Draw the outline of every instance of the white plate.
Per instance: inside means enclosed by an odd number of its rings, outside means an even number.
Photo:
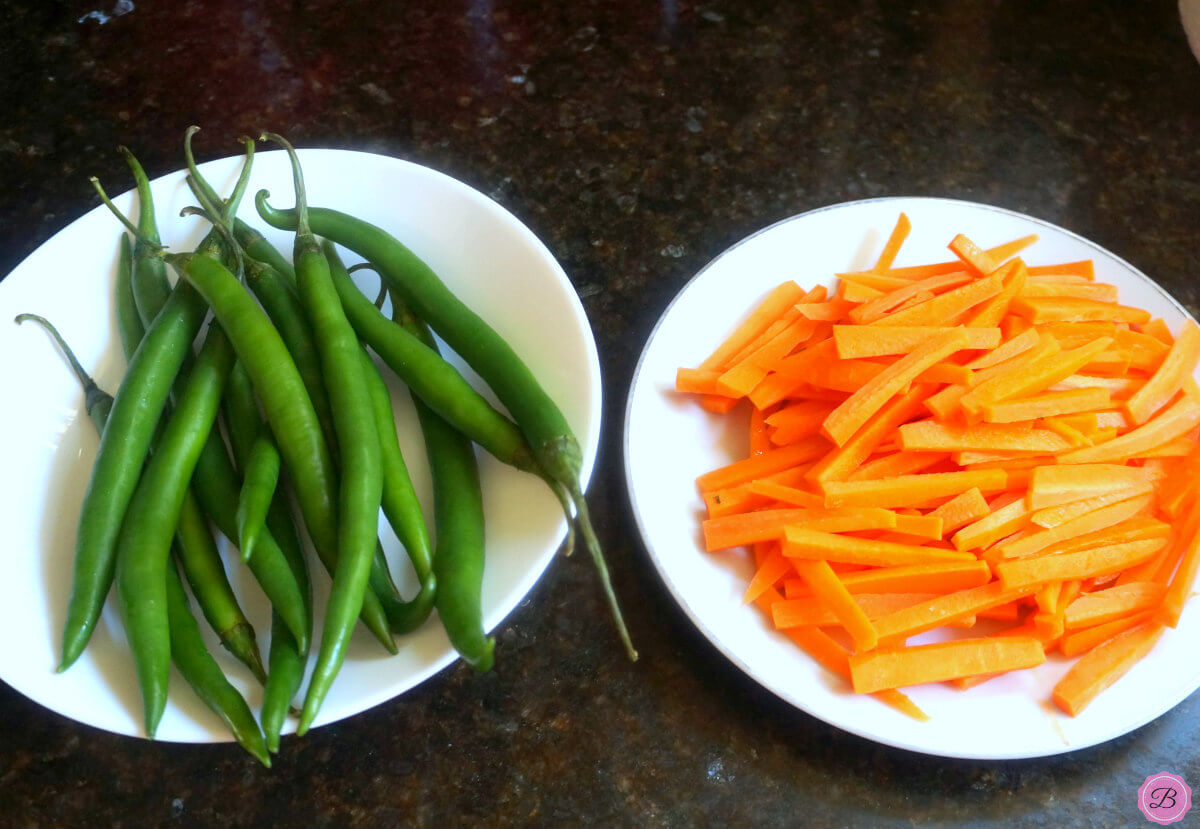
[[[76,520],[97,443],[77,386],[57,352],[39,328],[10,322],[20,311],[43,314],[56,324],[104,389],[115,390],[125,366],[116,329],[113,292],[119,226],[100,206],[52,237],[0,283],[0,386],[10,395],[0,411],[0,451],[4,475],[0,493],[0,623],[9,633],[0,638],[0,678],[30,698],[66,716],[120,734],[141,735],[141,703],[114,602],[109,601],[84,656],[63,675],[54,674],[70,581]],[[595,344],[580,301],[558,263],[532,232],[502,207],[471,188],[438,172],[390,157],[337,150],[303,150],[301,156],[312,203],[347,211],[389,230],[429,263],[450,287],[512,344],[563,410],[583,445],[585,482],[591,475],[600,430],[601,384]],[[493,630],[530,590],[553,557],[566,528],[558,503],[541,482],[480,454],[488,553],[483,589],[485,625]],[[327,724],[377,705],[420,683],[457,658],[435,616],[418,631],[400,639],[400,654],[390,658],[360,625],[345,664],[315,724]],[[228,730],[173,672],[169,703],[157,738],[185,742],[227,741]],[[177,250],[194,248],[205,228],[201,220],[177,218],[181,208],[194,202],[179,171],[152,182],[164,243]],[[285,154],[275,151],[256,153],[252,180],[240,216],[267,231],[253,210],[253,195],[260,186],[270,189],[277,206],[293,204],[290,173]],[[394,381],[393,396],[404,454],[423,504],[430,505],[430,483],[419,428],[406,391]],[[227,556],[229,575],[258,634],[265,660],[269,635],[269,608],[251,577]],[[248,673],[210,639],[210,648],[256,711],[262,694]],[[380,523],[389,558],[404,595],[415,593],[415,578],[389,528]],[[201,165],[209,181],[227,193],[241,162],[233,157]],[[318,621],[329,579],[312,558]],[[290,251],[289,234],[271,230],[266,236],[283,250]],[[379,282],[366,272],[359,282],[373,298]],[[129,214],[135,202],[128,192],[115,202]],[[79,180],[81,200],[89,195],[86,180]]]
[[[629,396],[625,427],[626,476],[636,519],[650,556],[675,599],[707,638],[745,673],[789,703],[841,729],[886,744],[934,755],[987,759],[1035,757],[1079,749],[1117,737],[1159,716],[1200,686],[1200,611],[1191,607],[1177,629],[1167,631],[1151,654],[1075,719],[1061,715],[1049,701],[1051,688],[1071,664],[1055,656],[1038,669],[1007,675],[964,693],[941,685],[912,688],[910,697],[933,718],[925,724],[914,721],[871,698],[852,694],[843,681],[823,670],[771,626],[758,609],[740,600],[753,569],[741,552],[707,554],[700,543],[699,523],[704,510],[693,481],[699,474],[747,455],[744,418],[713,416],[672,390],[676,367],[697,365],[773,286],[792,278],[803,287],[832,283],[833,273],[870,268],[901,210],[907,213],[914,227],[896,265],[948,260],[947,242],[959,231],[986,247],[1036,232],[1041,240],[1020,255],[1031,265],[1093,258],[1098,280],[1118,285],[1122,303],[1145,307],[1177,330],[1187,315],[1166,293],[1126,262],[1081,237],[1041,221],[993,207],[944,199],[890,198],[839,204],[786,219],[740,242],[715,259],[686,285],[662,316],[644,349]]]

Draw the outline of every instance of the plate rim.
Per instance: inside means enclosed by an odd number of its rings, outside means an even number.
[[[580,485],[585,494],[594,479],[604,427],[604,401],[603,376],[594,329],[578,291],[560,261],[541,238],[515,213],[480,189],[441,170],[406,158],[359,149],[328,147],[296,147],[302,161],[307,154],[331,157],[364,157],[410,170],[410,174],[427,175],[464,198],[478,201],[495,214],[537,254],[545,260],[549,273],[562,285],[569,306],[584,333],[583,342],[592,403],[587,410],[595,429],[580,441],[583,459]],[[119,736],[162,743],[186,745],[234,744],[236,738],[225,730],[210,730],[198,739],[158,735],[152,738],[140,730],[120,730],[93,717],[81,718],[47,703],[28,683],[19,685],[0,675],[0,681],[41,708],[78,725]],[[461,656],[452,648],[411,676],[399,691],[383,690],[366,698],[361,707],[330,719],[319,718],[312,728],[323,728],[369,711],[409,693],[458,661]],[[490,635],[524,602],[556,559],[567,530],[563,526],[551,548],[540,557],[532,559],[523,578],[519,579],[511,601],[499,604],[494,611],[495,621],[485,628]],[[29,260],[53,245],[73,227],[106,209],[102,203],[80,213],[22,257],[0,280],[0,304],[16,289],[5,287]],[[150,187],[180,185],[187,167],[179,167],[150,179]],[[227,155],[197,164],[201,171],[243,161],[244,155]],[[254,156],[287,156],[284,149],[265,149],[256,151]],[[116,203],[133,198],[134,187],[111,197]],[[294,722],[288,722],[284,729],[285,736],[294,733]],[[140,729],[140,722],[135,715],[133,729]],[[205,725],[197,724],[197,732],[204,732]]]
[[[678,607],[711,645],[752,681],[795,709],[834,728],[871,742],[922,755],[975,761],[1032,760],[1075,752],[1106,743],[1140,729],[1177,706],[1198,689],[1196,683],[1186,683],[1181,692],[1171,695],[1167,704],[1159,706],[1130,726],[1103,734],[1096,739],[1047,751],[986,753],[935,750],[878,735],[851,725],[836,722],[811,710],[789,694],[785,688],[775,686],[759,676],[712,631],[681,596],[658,553],[651,544],[635,492],[630,456],[630,439],[635,393],[642,378],[647,356],[664,322],[678,302],[697,280],[729,254],[760,236],[792,222],[832,210],[891,202],[928,202],[966,206],[1013,217],[1059,232],[1117,261],[1155,290],[1187,319],[1196,320],[1181,303],[1155,281],[1122,257],[1081,235],[1049,221],[1003,207],[956,198],[923,196],[883,196],[828,204],[782,218],[734,242],[712,258],[681,286],[658,317],[639,354],[628,390],[622,426],[622,451],[626,493],[641,542],[661,581]]]

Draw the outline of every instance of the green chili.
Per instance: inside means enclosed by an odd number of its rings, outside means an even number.
[[[278,482],[281,462],[278,450],[272,440],[260,436],[253,446],[245,467],[243,485],[240,492],[236,516],[239,545],[242,551],[243,560],[249,560],[253,553],[259,533],[264,529],[266,516],[270,505],[273,500]]]

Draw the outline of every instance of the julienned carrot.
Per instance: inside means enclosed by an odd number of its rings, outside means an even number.
[[[903,475],[884,480],[830,481],[823,484],[826,507],[842,506],[881,505],[890,508],[919,506],[958,495],[968,489],[977,488],[982,492],[996,492],[1006,490],[1008,483],[1007,473],[1001,469]]]
[[[980,674],[991,674],[1034,667],[1046,661],[1042,643],[1032,638],[979,638],[935,643],[887,651],[879,650],[868,653],[850,655],[849,662],[852,683],[856,692],[865,693],[947,680]]]
[[[1069,444],[1060,436],[1050,431],[1021,425],[983,423],[973,426],[946,424],[931,420],[901,425],[898,430],[899,444],[904,451],[933,452],[976,451],[989,452],[1014,452],[1038,454],[1051,454],[1069,448]]]
[[[961,260],[888,269],[885,275],[905,279],[917,279],[964,269]],[[986,250],[985,252],[996,262],[1003,262],[1036,242],[1039,238],[1035,233]],[[852,277],[872,273],[864,272],[837,274],[841,278]]]
[[[1118,303],[1113,286],[1095,282],[1090,262],[1028,267],[1013,256],[1029,239],[983,252],[962,236],[953,243],[960,261],[902,268],[889,267],[910,227],[902,216],[873,271],[845,275],[836,292],[783,287],[773,292],[705,363],[677,374],[677,387],[710,411],[729,411],[741,397],[749,398],[749,456],[697,480],[711,519],[705,526],[710,547],[749,544],[756,571],[745,596],[788,625],[786,636],[843,675],[849,674],[847,651],[814,626],[835,624],[849,632],[857,650],[878,654],[934,627],[973,627],[979,619],[1021,624],[989,638],[1030,640],[1071,654],[1108,649],[1143,620],[1175,624],[1200,566],[1200,385],[1191,376],[1200,355],[1200,329],[1188,322],[1176,340],[1161,320]],[[921,715],[904,695],[884,690],[878,698],[909,714]],[[984,682],[994,671],[955,678],[960,688]],[[932,346],[958,339],[945,356],[929,357]]]
[[[1010,589],[996,580],[981,586],[948,594],[875,620],[875,629],[883,646],[923,633],[969,615],[976,615],[989,609],[1032,594],[1037,586],[1023,586]]]
[[[1110,407],[1110,395],[1107,389],[1094,387],[1048,392],[1034,396],[984,404],[982,408],[982,420],[989,423],[1008,423],[1033,420],[1061,415],[1101,410]]]
[[[964,526],[989,514],[990,506],[978,488],[972,488],[945,502],[928,514],[941,517],[943,521],[943,537],[948,536]]]
[[[781,284],[773,290],[746,320],[707,358],[699,365],[700,369],[716,369],[724,367],[725,362],[748,344],[774,321],[803,297],[805,293],[795,282],[790,281]]]
[[[998,562],[994,569],[1002,584],[1012,589],[1031,588],[1050,582],[1090,578],[1119,572],[1150,558],[1167,543],[1164,538],[1138,541],[1102,546],[1075,552]]]
[[[836,614],[819,598],[812,594],[812,589],[804,582],[805,595],[799,598],[782,600],[772,605],[772,617],[775,627],[779,629],[808,626],[837,626],[843,624]],[[852,599],[870,621],[912,605],[932,598],[934,594],[922,593],[856,593]]]
[[[781,631],[811,657],[829,671],[849,681],[850,675],[847,651],[835,640],[816,627],[802,627]],[[875,698],[906,715],[920,721],[926,721],[930,718],[904,694],[895,690],[886,690],[872,694]],[[769,617],[771,605],[780,600],[779,593],[772,588],[765,591],[754,601]]]
[[[818,435],[785,447],[781,447],[731,464],[700,476],[695,483],[703,493],[736,485],[780,471],[820,456],[830,444]]]
[[[791,525],[785,528],[783,551],[785,556],[796,559],[817,559],[878,567],[969,561],[975,558],[968,553],[917,545],[903,544],[851,537]]]
[[[1093,649],[1080,658],[1055,687],[1052,697],[1056,705],[1067,714],[1075,717],[1101,692],[1122,676],[1155,645],[1163,630],[1162,625],[1150,622],[1122,633]]]
[[[890,268],[911,230],[911,223],[906,214],[901,211],[895,226],[874,266],[874,270],[879,271]]]
[[[854,508],[850,509],[787,509],[758,511],[707,520],[702,523],[706,546],[709,552],[783,537],[785,527],[794,525],[830,532],[847,532],[896,528],[898,515],[888,510],[876,508]]]
[[[1059,456],[1057,462],[1067,464],[1108,462],[1137,457],[1139,452],[1150,450],[1188,432],[1200,424],[1200,403],[1188,396],[1182,396],[1177,401],[1145,423],[1120,436],[1096,446],[1077,449]]]
[[[1080,596],[1066,608],[1065,617],[1066,630],[1072,631],[1107,623],[1132,614],[1150,610],[1158,606],[1164,597],[1167,589],[1165,585],[1155,582],[1134,582],[1105,589]]]
[[[1125,407],[1135,423],[1139,425],[1143,424],[1157,411],[1169,402],[1181,388],[1185,379],[1191,377],[1200,358],[1200,329],[1192,320],[1186,320],[1178,336],[1166,357],[1152,377],[1126,401]]]
[[[1119,634],[1150,621],[1154,611],[1145,611],[1118,618],[1106,623],[1065,633],[1060,640],[1059,649],[1064,656],[1073,657],[1087,652],[1107,641]]]
[[[841,359],[859,359],[903,354],[908,353],[933,336],[945,334],[951,328],[923,326],[886,326],[834,325],[832,330],[837,356]],[[967,340],[966,349],[996,349],[1000,344],[1000,331],[998,327],[982,328],[962,328]],[[1038,339],[1035,332],[1032,339]]]

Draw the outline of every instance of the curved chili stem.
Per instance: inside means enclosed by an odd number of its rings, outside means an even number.
[[[93,379],[83,368],[76,357],[55,326],[42,316],[30,313],[23,313],[16,316],[14,321],[18,324],[28,321],[33,321],[43,328],[53,340],[66,360],[72,372],[81,386],[85,397],[85,409],[90,412],[96,406],[106,401],[111,405],[112,397],[100,389]]]
[[[161,243],[156,223],[153,197],[148,177],[140,163],[128,148],[121,146],[118,150],[124,157],[134,177],[139,204],[138,223],[139,234],[133,252],[132,288],[137,308],[144,325],[149,325],[170,294],[171,288],[166,272],[165,264],[153,254],[153,246]]]

